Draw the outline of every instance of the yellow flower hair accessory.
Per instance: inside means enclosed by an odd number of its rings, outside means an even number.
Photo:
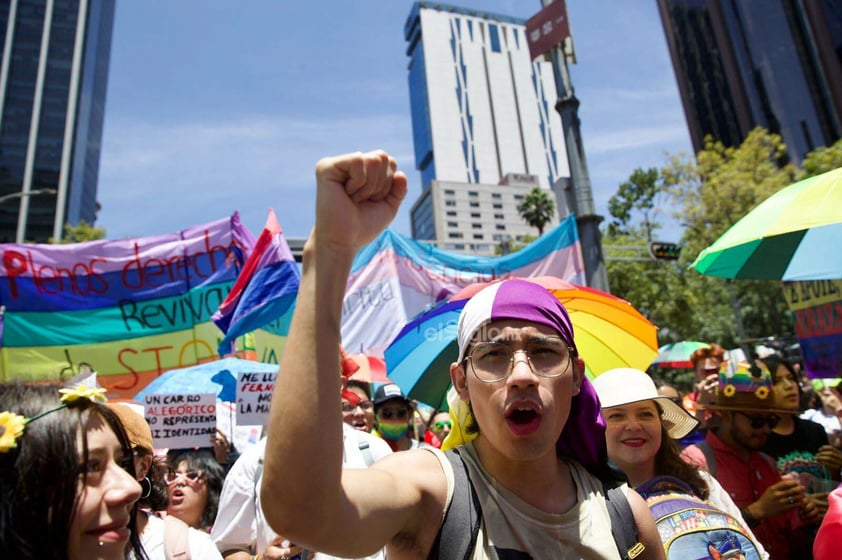
[[[755,391],[755,394],[757,398],[762,400],[767,398],[768,397],[770,392],[768,388],[764,386],[760,386],[762,387],[758,387]]]
[[[17,440],[23,433],[26,422],[25,417],[8,411],[0,412],[0,453],[6,453],[11,449],[17,447]]]
[[[724,387],[723,392],[724,396],[727,397],[733,397],[736,392],[736,388],[733,384],[729,384]]]
[[[62,394],[60,401],[66,405],[82,398],[88,399],[93,402],[99,402],[103,403],[107,402],[106,393],[106,389],[93,387],[89,388],[83,384],[81,384],[74,388],[63,388],[58,391]]]
[[[26,425],[47,415],[58,410],[65,408],[70,404],[82,399],[102,403],[107,402],[105,389],[93,387],[89,388],[83,384],[73,388],[63,388],[58,390],[61,395],[61,405],[43,412],[31,418],[27,418],[9,411],[0,412],[0,453],[5,453],[17,447],[17,440],[23,435]]]

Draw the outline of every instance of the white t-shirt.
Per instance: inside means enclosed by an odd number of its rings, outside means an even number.
[[[155,515],[149,513],[147,525],[141,536],[141,543],[149,560],[165,560],[164,541],[164,520]],[[198,560],[221,560],[222,556],[211,538],[208,534],[191,527],[188,530],[188,542],[191,558]]]
[[[226,477],[219,502],[218,513],[210,536],[220,552],[231,550],[247,550],[254,554],[262,553],[277,536],[269,526],[263,514],[260,504],[260,480],[256,478],[260,469],[262,475],[262,460],[265,453],[266,439],[264,438],[244,452],[237,460]],[[391,448],[382,439],[367,433],[359,431],[343,423],[344,450],[343,455],[343,468],[367,468],[366,456],[369,452],[373,463],[392,452]],[[316,554],[307,557],[323,560],[334,558],[323,554]],[[370,558],[383,558],[382,554]]]

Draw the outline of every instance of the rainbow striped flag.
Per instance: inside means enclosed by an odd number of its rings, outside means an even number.
[[[109,396],[131,397],[163,371],[217,359],[216,350],[221,334],[210,319],[229,292],[254,245],[254,239],[236,215],[166,235],[120,240],[103,240],[67,245],[31,244],[0,244],[0,304],[2,311],[2,337],[0,345],[0,380],[62,381],[71,378],[86,364],[98,372],[98,381],[109,390]],[[272,335],[269,343],[277,344],[276,336]]]

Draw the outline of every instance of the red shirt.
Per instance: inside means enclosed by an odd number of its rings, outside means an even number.
[[[733,449],[726,444],[711,430],[706,434],[706,441],[711,447],[716,458],[716,473],[715,477],[730,495],[737,506],[742,509],[757,501],[766,489],[782,480],[773,458],[761,452],[750,452],[748,461],[743,460]],[[798,528],[803,526],[798,516],[798,510],[794,509],[785,514],[765,519],[751,529],[761,542],[772,560],[782,560],[790,558],[790,554],[803,546]],[[696,444],[686,447],[681,455],[685,460],[707,470],[707,464],[703,453]]]
[[[842,488],[838,488],[830,493],[828,497],[829,506],[815,540],[813,548],[813,556],[814,560],[835,560],[839,558],[840,542],[842,542]]]

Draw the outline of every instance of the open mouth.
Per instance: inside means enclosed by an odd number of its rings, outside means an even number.
[[[634,447],[640,447],[645,444],[645,440],[641,438],[630,438],[628,439],[622,440],[622,443],[627,446]]]
[[[541,420],[541,415],[538,409],[533,405],[512,406],[506,413],[505,418],[510,430],[516,435],[527,435],[537,430]]]

